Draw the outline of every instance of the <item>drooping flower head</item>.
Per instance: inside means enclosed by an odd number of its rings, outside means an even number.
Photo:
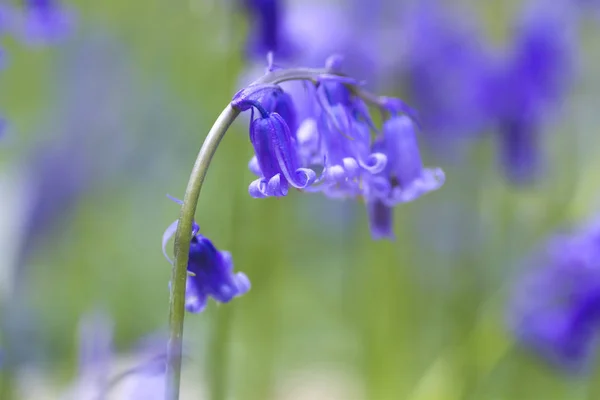
[[[366,95],[353,79],[335,74],[339,71],[340,57],[330,57],[325,69],[336,73],[321,75],[306,87],[307,96],[294,99],[294,92],[285,92],[279,85],[255,84],[241,90],[234,96],[231,105],[241,111],[252,110],[252,121],[250,127],[250,139],[256,154],[250,162],[250,170],[260,177],[250,184],[249,192],[253,197],[286,196],[290,187],[309,192],[320,192],[331,198],[354,198],[366,200],[371,215],[387,219],[385,231],[391,231],[391,211],[380,209],[378,213],[372,213],[374,202],[387,207],[414,200],[425,193],[437,189],[443,184],[444,176],[440,169],[431,170],[423,168],[411,118],[415,113],[400,100]],[[374,124],[367,101],[385,114],[392,116],[384,122],[381,132]],[[303,106],[302,121],[295,109],[299,101],[308,102]],[[374,237],[392,236],[379,234],[373,229]],[[254,110],[258,111],[258,117],[254,120]]]
[[[186,285],[185,307],[188,312],[199,313],[205,309],[209,296],[222,303],[226,303],[237,297],[246,293],[250,288],[250,282],[246,275],[240,272],[233,273],[233,261],[230,253],[226,251],[218,251],[210,240],[199,233],[199,227],[194,221],[191,233],[192,237],[189,251],[188,274]],[[163,236],[163,255],[171,262],[166,252],[166,244],[177,228],[177,220],[168,227]]]
[[[556,365],[574,371],[579,371],[586,367],[596,349],[600,331],[600,225],[596,221],[588,227],[578,232],[568,235],[559,235],[548,241],[542,251],[534,258],[534,262],[538,267],[523,278],[517,286],[510,317],[511,327],[520,341]]]

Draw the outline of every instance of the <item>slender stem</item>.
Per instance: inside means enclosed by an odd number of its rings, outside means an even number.
[[[189,179],[180,214],[178,227],[175,237],[175,261],[172,271],[172,284],[170,301],[169,324],[170,337],[167,348],[166,395],[166,400],[177,400],[179,396],[179,387],[181,371],[182,347],[185,307],[185,291],[187,275],[188,254],[191,240],[192,225],[201,188],[212,158],[221,140],[229,127],[241,112],[228,105],[219,116],[208,134],[200,150]]]

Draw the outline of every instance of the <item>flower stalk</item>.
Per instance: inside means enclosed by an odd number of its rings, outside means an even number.
[[[169,339],[167,347],[166,390],[165,400],[179,400],[179,387],[181,372],[183,327],[184,329],[185,302],[188,256],[191,240],[192,225],[201,188],[211,161],[221,140],[229,127],[241,112],[228,105],[219,116],[207,136],[200,150],[189,179],[180,213],[179,222],[175,237],[174,251],[175,255],[175,261],[172,270],[172,283],[169,312]]]
[[[228,129],[239,115],[241,110],[229,103],[212,126],[199,152],[190,176],[181,208],[174,246],[175,261],[172,268],[171,291],[169,310],[169,339],[167,347],[166,389],[165,400],[177,400],[179,396],[182,356],[182,342],[184,325],[187,270],[191,240],[192,226],[201,189],[209,166],[219,144]],[[340,79],[340,75],[327,69],[318,69],[296,68],[295,69],[277,70],[268,73],[254,82],[246,89],[251,89],[259,85],[271,84],[275,85],[282,82],[293,80],[303,80],[315,83],[322,79],[335,78]]]
[[[399,100],[376,96],[360,89],[359,82],[338,72],[335,62],[329,62],[326,68],[318,69],[301,68],[274,69],[269,65],[269,72],[236,94],[214,123],[202,145],[191,173],[182,204],[176,232],[174,248],[175,260],[172,271],[169,319],[169,339],[167,347],[166,386],[165,400],[178,400],[181,373],[182,347],[190,248],[192,241],[195,213],[201,189],[210,163],[223,136],[242,111],[255,108],[261,112],[261,117],[253,121],[250,131],[250,139],[257,152],[257,162],[261,170],[261,177],[250,185],[249,192],[253,197],[280,196],[287,194],[288,185],[301,189],[317,182],[314,171],[302,167],[292,151],[291,133],[285,121],[276,113],[268,113],[258,101],[268,93],[277,95],[281,90],[277,85],[282,82],[296,80],[308,81],[321,88],[323,101],[330,101],[327,112],[334,118],[333,124],[337,126],[354,118],[350,113],[363,115],[369,122],[368,111],[359,104],[361,102],[391,114],[410,111],[408,107]],[[342,146],[337,150],[333,148],[330,159],[341,158],[349,172],[335,164],[331,171],[345,173],[357,172],[361,168],[373,175],[381,171],[380,155],[369,155],[369,141],[364,123],[357,122],[357,129],[363,128],[354,145],[347,149],[337,142],[341,138],[333,136],[331,146]],[[360,100],[358,104],[347,96],[346,91]],[[278,164],[272,164],[274,155]]]

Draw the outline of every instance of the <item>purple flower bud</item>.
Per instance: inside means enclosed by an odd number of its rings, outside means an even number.
[[[266,113],[252,121],[250,129],[250,140],[254,147],[257,163],[260,170],[260,178],[250,184],[249,191],[252,197],[258,198],[272,196],[278,197],[286,196],[290,186],[300,189],[305,189],[315,183],[316,173],[310,169],[300,167],[295,141],[284,119],[277,113]]]
[[[209,295],[221,303],[226,303],[237,297],[246,293],[250,288],[250,282],[246,275],[240,272],[233,273],[233,261],[230,253],[225,251],[218,251],[209,239],[200,234],[198,225],[194,222],[192,229],[192,236],[189,253],[188,268],[188,274],[186,285],[186,298],[185,302],[186,310],[193,313],[200,313],[205,309]],[[177,220],[168,227],[163,236],[163,255],[171,262],[166,253],[166,244],[177,228]]]

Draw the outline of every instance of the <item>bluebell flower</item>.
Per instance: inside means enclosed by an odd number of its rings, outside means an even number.
[[[199,226],[194,222],[192,229],[192,236],[189,253],[185,303],[186,310],[193,313],[201,313],[205,308],[209,296],[222,303],[226,303],[237,297],[246,293],[250,288],[250,282],[246,275],[240,272],[234,274],[232,257],[229,252],[217,250],[211,241],[199,233]],[[178,220],[168,227],[163,236],[162,246],[165,257],[172,263],[166,252],[166,245],[171,236],[176,232]]]
[[[386,155],[380,152],[371,152],[371,131],[367,123],[347,118],[348,114],[342,105],[334,105],[330,111],[331,115],[322,115],[317,124],[319,138],[322,144],[321,150],[325,161],[325,178],[320,190],[329,197],[356,197],[361,196],[363,189],[363,178],[383,171],[388,161]]]
[[[443,171],[438,168],[424,168],[417,141],[415,124],[409,117],[401,115],[390,118],[383,123],[383,136],[378,145],[387,156],[388,162],[386,173],[390,180],[391,188],[389,197],[382,200],[387,204],[392,205],[412,201],[426,193],[438,189],[443,185],[445,178]]]
[[[596,350],[600,331],[600,226],[597,221],[589,227],[573,234],[556,236],[546,243],[543,249],[532,261],[539,267],[522,278],[517,284],[513,305],[510,310],[510,324],[519,341],[537,352],[555,365],[575,372],[586,368]]]
[[[469,17],[469,13],[464,10],[457,11],[443,6],[440,1],[423,1],[406,10],[404,17],[404,36],[406,40],[406,49],[405,60],[399,68],[405,86],[408,90],[410,101],[419,112],[424,131],[432,146],[440,146],[446,153],[450,145],[456,146],[481,134],[489,124],[489,119],[493,112],[493,99],[495,95],[489,88],[494,76],[494,60],[488,52],[481,39],[482,33]]]
[[[255,155],[249,164],[249,169],[260,177],[249,185],[249,192],[251,196],[257,198],[286,196],[290,187],[301,189],[306,189],[316,182],[316,173],[312,169],[301,166],[296,140],[284,118],[276,112],[269,112],[263,104],[273,109],[278,108],[284,113],[289,121],[295,124],[295,113],[291,99],[278,88],[266,87],[255,92],[261,97],[261,102],[253,99],[254,94],[246,95],[243,90],[234,96],[232,104],[242,110],[252,109],[252,115],[250,127],[250,140],[254,148]],[[254,109],[258,110],[259,116],[254,119]],[[279,100],[273,100],[275,96]]]
[[[24,40],[32,44],[41,44],[52,43],[58,40],[62,40],[71,32],[74,22],[74,17],[71,11],[60,4],[59,0],[24,0],[25,8],[25,19],[21,34]]]
[[[248,49],[249,53],[258,59],[262,59],[267,53],[272,52],[280,58],[284,58],[288,57],[292,54],[293,50],[292,46],[285,36],[283,18],[284,1],[280,0],[242,0],[251,17],[251,31],[248,36],[249,38]]]
[[[241,111],[253,110],[249,136],[256,154],[249,163],[250,170],[260,177],[250,184],[249,192],[253,197],[286,196],[290,186],[308,192],[320,192],[331,198],[347,198],[362,199],[366,202],[374,238],[393,238],[392,208],[398,204],[413,201],[426,193],[438,189],[445,180],[442,170],[423,168],[413,121],[414,111],[399,99],[365,95],[352,78],[332,75],[319,76],[312,85],[306,85],[301,97],[297,91],[285,91],[277,85],[253,84],[234,95],[231,105]],[[381,132],[375,125],[365,100],[387,115],[392,115],[383,124]],[[341,57],[329,57],[326,67],[330,71],[338,71]],[[255,109],[260,114],[254,119]]]
[[[572,15],[569,7],[561,7],[559,1],[556,6],[549,8],[544,4],[535,3],[533,7],[527,9],[517,27],[510,52],[505,63],[500,69],[497,78],[497,87],[493,90],[496,95],[496,116],[501,146],[501,159],[507,174],[511,180],[518,183],[529,181],[537,175],[540,162],[540,147],[539,138],[551,116],[565,98],[573,76],[574,39],[572,33]]]
[[[332,80],[325,80],[318,83],[313,101],[318,105],[313,116],[306,121],[298,133],[298,140],[301,148],[300,153],[308,164],[322,163],[324,170],[322,184],[310,190],[322,191],[328,197],[339,198],[358,197],[363,194],[363,177],[379,173],[384,169],[387,162],[386,156],[382,152],[370,151],[375,129],[366,104],[349,90],[342,81]],[[337,59],[332,57],[328,62],[329,68],[336,67]]]
[[[289,128],[281,116],[276,113],[270,113],[253,120],[250,129],[250,139],[254,147],[258,169],[253,168],[261,177],[250,184],[249,191],[252,196],[257,198],[271,196],[279,197],[287,195],[290,186],[300,189],[306,189],[316,181],[316,174],[312,169],[300,167],[297,150]],[[251,168],[255,165],[251,161]]]
[[[293,99],[286,91],[272,91],[262,99],[261,104],[268,113],[276,113],[280,115],[286,123],[292,136],[295,137],[297,131],[299,126]]]
[[[410,202],[431,191],[439,189],[445,181],[445,175],[440,168],[424,168],[417,141],[415,124],[410,118],[404,115],[394,115],[383,123],[382,135],[373,145],[374,149],[381,151],[387,158],[387,164],[382,173],[366,181],[366,196],[368,203],[369,217],[373,238],[393,238],[391,208],[401,203]]]

